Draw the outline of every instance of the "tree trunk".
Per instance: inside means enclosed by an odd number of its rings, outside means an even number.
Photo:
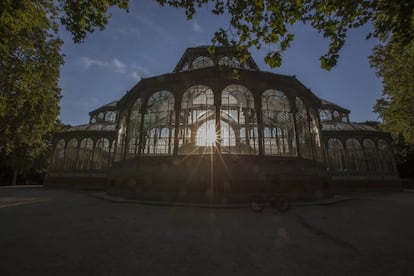
[[[16,181],[17,183],[17,177],[18,171],[17,169],[13,169],[13,173],[12,184],[13,186],[17,184]]]

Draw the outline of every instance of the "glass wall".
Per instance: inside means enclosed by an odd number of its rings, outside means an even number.
[[[257,127],[256,112],[252,93],[246,88],[240,85],[230,85],[223,90],[221,96],[219,145],[220,144],[222,153],[243,154],[258,154],[258,144]]]
[[[320,162],[324,161],[323,153],[323,149],[321,141],[320,131],[317,116],[315,111],[311,109],[310,114],[311,119],[310,122],[310,131],[312,146],[314,159]]]
[[[262,95],[262,108],[263,130],[263,147],[265,155],[296,155],[296,146],[294,125],[293,116],[291,112],[291,107],[288,99],[284,93],[280,91],[270,89],[265,91]]]
[[[338,138],[329,138],[327,144],[327,159],[330,172],[334,175],[367,176],[393,176],[397,174],[392,154],[390,150],[390,145],[388,141],[381,139],[358,137],[350,137],[347,135],[342,140]]]
[[[175,113],[174,106],[175,100],[173,94],[168,91],[160,91],[155,93],[149,98],[143,124],[143,135],[142,155],[172,155],[174,148]]]
[[[214,63],[212,59],[208,57],[204,56],[200,56],[196,58],[195,58],[192,64],[192,69],[200,69],[202,68],[214,66]]]
[[[340,139],[334,138],[332,138],[328,140],[327,152],[328,158],[328,166],[330,170],[330,171],[343,172],[345,169],[345,163],[344,148],[342,143]]]
[[[116,141],[117,139],[116,146],[114,156],[114,161],[118,161],[123,159],[124,157],[126,138],[126,134],[127,124],[126,124],[128,112],[129,111],[125,110],[121,113],[120,118],[118,124],[117,132],[117,136]]]
[[[65,145],[65,141],[64,139],[60,139],[55,145],[52,158],[52,167],[56,169],[58,169],[64,166],[64,161]]]
[[[197,85],[190,88],[184,93],[181,104],[181,110],[179,120],[179,131],[178,135],[179,143],[178,154],[192,154],[210,152],[216,141],[216,128],[215,117],[214,96],[212,91],[208,86]]]
[[[108,167],[109,163],[110,151],[109,146],[110,148],[110,143],[108,139],[106,138],[99,138],[96,143],[95,146],[94,152],[93,167],[95,169],[103,169]]]
[[[395,166],[393,156],[390,147],[386,141],[382,139],[378,139],[378,148],[380,163],[380,167],[384,173],[388,174],[396,172],[395,171]]]
[[[364,161],[364,157],[361,145],[357,139],[355,138],[347,138],[345,146],[346,144],[347,161],[348,171],[358,174],[365,171],[366,169],[366,165]]]
[[[363,142],[365,158],[366,159],[367,171],[370,173],[375,173],[377,170],[377,153],[374,141],[373,141],[370,139],[366,138]]]
[[[128,147],[127,149],[125,158],[130,158],[134,157],[139,154],[138,153],[139,149],[138,150],[139,144],[140,135],[141,121],[141,99],[137,99],[132,107],[130,112],[128,125],[127,132]]]
[[[73,138],[68,141],[65,151],[65,168],[73,169],[77,169],[79,165],[78,162],[78,140],[75,138]]]
[[[308,119],[307,110],[303,102],[300,98],[296,97],[296,125],[298,140],[299,145],[298,145],[301,157],[308,159],[313,159],[312,150],[309,132],[309,124]]]

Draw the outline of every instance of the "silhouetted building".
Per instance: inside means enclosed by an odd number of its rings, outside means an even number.
[[[349,110],[319,98],[294,77],[260,71],[252,58],[241,64],[228,48],[216,47],[214,54],[210,54],[206,46],[187,49],[172,73],[140,80],[119,102],[112,102],[91,112],[89,124],[71,127],[56,135],[52,163],[46,180],[49,185],[105,186],[109,192],[146,199],[190,201],[244,201],[250,194],[278,192],[289,193],[292,197],[301,198],[321,196],[330,190],[380,188],[398,188],[400,184],[393,156],[391,152],[391,136],[369,125],[349,122]]]

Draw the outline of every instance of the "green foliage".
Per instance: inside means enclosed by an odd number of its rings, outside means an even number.
[[[383,78],[383,96],[377,102],[373,110],[380,115],[383,120],[383,126],[385,130],[390,131],[397,138],[401,133],[407,142],[414,143],[414,52],[414,40],[407,45],[396,44],[390,43],[385,46],[379,46],[374,49],[374,53],[371,57],[371,65],[377,69],[377,74]]]
[[[282,61],[281,53],[289,47],[295,35],[289,32],[289,27],[298,22],[308,23],[330,41],[328,52],[320,58],[322,67],[328,70],[335,66],[339,57],[339,52],[345,42],[347,30],[357,28],[371,20],[374,13],[375,3],[369,0],[349,1],[288,0],[251,0],[237,1],[215,0],[155,0],[160,4],[185,9],[187,18],[191,19],[196,12],[198,7],[212,3],[211,13],[216,15],[229,14],[230,18],[229,26],[216,32],[213,38],[213,43],[239,48],[246,48],[255,47],[259,49],[266,44],[269,49],[264,61],[271,67],[279,67]]]
[[[43,149],[43,135],[52,129],[59,111],[60,90],[57,85],[60,65],[64,62],[60,52],[61,41],[54,33],[56,27],[49,19],[42,5],[27,1],[6,1],[1,4],[0,31],[0,122],[0,151],[2,155],[14,158],[18,156],[33,158]]]
[[[117,6],[117,7],[128,11],[128,0],[92,0],[94,1],[86,0],[57,0],[56,8],[59,12],[59,17],[60,21],[73,36],[74,42],[81,42],[85,39],[87,32],[93,32],[96,28],[103,30],[107,24],[110,17],[108,13],[108,9],[113,6]]]
[[[102,29],[107,23],[109,18],[108,9],[113,5],[126,9],[128,4],[128,0],[96,0],[92,1],[82,0],[2,0],[0,4],[0,147],[0,165],[12,168],[15,171],[22,171],[31,166],[39,170],[46,168],[46,157],[50,146],[46,140],[56,128],[56,119],[59,113],[60,90],[58,83],[60,67],[63,63],[63,56],[60,51],[62,43],[57,33],[59,23],[66,27],[72,34],[74,42],[82,42],[88,32],[92,32],[96,28]]]
[[[376,69],[378,76],[382,77],[384,86],[383,97],[376,103],[375,110],[384,119],[384,127],[396,136],[402,134],[408,142],[414,142],[414,41],[414,1],[386,0],[250,0],[238,1],[216,0],[155,0],[160,4],[185,9],[187,17],[191,19],[199,7],[206,6],[211,8],[211,13],[215,15],[221,15],[225,14],[230,16],[229,26],[219,29],[215,34],[212,40],[213,44],[220,44],[244,50],[254,46],[258,49],[267,45],[268,51],[264,61],[271,67],[279,67],[282,62],[282,52],[287,49],[295,35],[289,32],[289,27],[298,22],[308,24],[321,33],[329,40],[329,47],[327,52],[320,57],[321,67],[328,70],[335,66],[339,58],[340,49],[344,46],[348,30],[358,28],[368,22],[373,25],[373,32],[367,34],[367,38],[374,37],[379,40],[379,45],[375,47],[370,58],[372,67]]]
[[[404,143],[409,143],[414,144],[414,46],[414,3],[407,1],[396,2],[383,0],[376,4],[382,9],[376,13],[374,23],[376,34],[384,43],[374,48],[373,53],[370,57],[371,66],[376,69],[377,75],[383,79],[383,96],[377,102],[373,110],[378,113],[383,120],[383,128],[391,132],[396,141],[401,141],[401,135],[404,139]]]

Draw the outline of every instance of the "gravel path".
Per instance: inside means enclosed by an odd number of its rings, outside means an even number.
[[[0,188],[0,275],[414,275],[414,193],[360,194],[352,194],[353,200],[327,206],[309,206],[295,207],[283,214],[267,210],[257,215],[248,209],[214,209],[183,207],[151,206],[127,203],[113,203],[92,197],[85,192],[44,189],[40,187],[26,188]]]

